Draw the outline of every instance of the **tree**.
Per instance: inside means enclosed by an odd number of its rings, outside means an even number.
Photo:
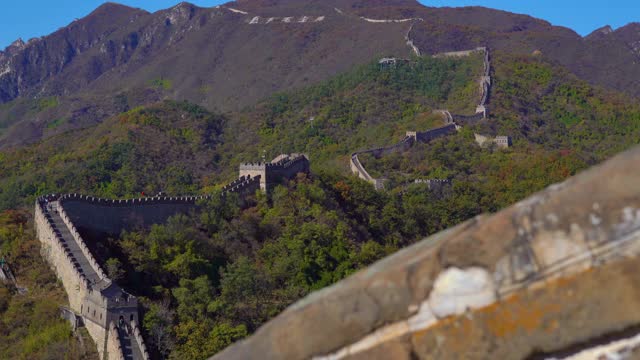
[[[122,264],[120,260],[116,258],[109,258],[106,262],[106,268],[107,274],[109,278],[116,282],[120,280],[124,277],[125,273],[125,272],[122,268]]]

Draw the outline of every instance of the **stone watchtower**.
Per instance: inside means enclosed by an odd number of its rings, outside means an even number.
[[[296,176],[300,172],[309,173],[309,160],[306,155],[294,153],[295,154],[282,154],[273,159],[271,162],[245,163],[241,164],[239,168],[239,177],[248,177],[253,178],[260,176],[260,188],[263,192],[267,192],[271,190],[273,186],[283,182],[283,180],[290,179]]]

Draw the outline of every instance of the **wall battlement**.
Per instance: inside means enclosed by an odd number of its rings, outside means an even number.
[[[303,154],[282,154],[267,163],[245,163],[240,165],[239,170],[239,178],[245,177],[252,178],[258,178],[260,181],[260,189],[266,193],[276,184],[280,183],[286,179],[290,179],[300,172],[309,172],[309,161],[307,156]]]
[[[195,203],[196,201],[210,198],[210,196],[203,195],[195,196],[177,196],[175,197],[159,196],[146,197],[129,199],[107,199],[84,195],[82,194],[73,193],[71,194],[66,194],[54,198],[62,201],[75,200],[93,204],[114,207],[130,207],[136,205],[146,205],[169,204],[188,204]]]
[[[508,136],[497,136],[494,138],[479,134],[474,133],[475,140],[477,144],[481,146],[486,146],[492,143],[501,148],[509,148],[512,144],[511,138]]]
[[[399,143],[389,147],[382,147],[365,150],[352,153],[350,159],[350,166],[352,173],[356,175],[360,178],[374,185],[376,190],[383,190],[385,179],[377,179],[372,177],[366,170],[358,158],[359,154],[369,153],[378,158],[383,155],[389,154],[398,151],[405,151],[409,148],[416,142],[428,142],[436,138],[453,133],[461,128],[463,124],[468,125],[475,124],[488,117],[488,105],[489,95],[491,88],[490,65],[490,53],[488,47],[477,47],[475,49],[442,53],[433,55],[434,58],[458,57],[470,56],[475,53],[484,53],[483,62],[483,71],[478,82],[481,94],[480,100],[473,115],[465,115],[453,114],[447,110],[438,110],[434,111],[443,115],[445,126],[421,132],[417,131],[406,131],[406,137]],[[509,137],[498,137],[493,140],[499,147],[509,147],[511,143]],[[384,58],[379,61],[380,65],[386,68],[395,66],[398,60],[394,58]],[[407,34],[408,39],[411,28]]]
[[[142,337],[141,332],[136,321],[134,320],[131,325],[132,327],[132,331],[134,336],[134,340],[137,342],[142,354],[142,360],[149,360],[150,358],[149,353],[144,342]]]
[[[452,133],[456,131],[456,124],[452,123],[439,128],[429,130],[422,132],[407,132],[407,136],[414,136],[414,141],[423,142],[428,142],[436,138],[444,136]]]
[[[617,343],[625,355],[631,353],[626,339],[636,336],[640,305],[637,295],[638,274],[635,270],[640,260],[640,173],[635,165],[640,161],[640,146],[576,177],[550,187],[493,215],[480,216],[425,239],[388,257],[332,286],[298,301],[262,327],[261,331],[213,356],[212,360],[243,359],[257,353],[263,358],[291,358],[324,360],[371,359],[447,358],[452,348],[465,359],[523,359],[545,348],[541,357],[584,358],[608,358],[603,351],[585,353],[576,344],[596,345]],[[592,189],[618,189],[612,192],[596,191]],[[578,196],[591,191],[592,196]],[[619,329],[635,329],[628,333]],[[406,281],[417,277],[421,281]]]
[[[487,53],[488,49],[485,47],[476,47],[478,48],[467,50],[439,53],[432,56],[435,58],[457,57],[466,57],[478,52],[482,52]]]
[[[125,360],[124,352],[122,346],[121,342],[119,339],[119,335],[118,330],[114,322],[110,322],[108,330],[107,352],[109,360]]]
[[[408,132],[404,139],[398,143],[388,147],[379,147],[356,152],[351,155],[350,166],[352,172],[362,179],[373,184],[376,190],[383,190],[386,179],[377,179],[372,177],[366,170],[359,160],[358,155],[370,153],[375,157],[378,158],[382,156],[397,152],[406,151],[413,145],[415,138],[410,135],[411,132]]]
[[[261,180],[261,176],[259,175],[252,177],[248,175],[246,176],[242,176],[238,179],[227,185],[223,189],[223,193],[235,193],[243,195],[247,195],[256,192],[260,187]]]
[[[120,321],[128,323],[138,318],[138,305],[137,298],[127,293],[110,280],[89,249],[64,205],[72,201],[106,205],[111,203],[94,198],[81,196],[75,194],[66,197],[51,195],[37,198],[35,209],[35,222],[37,235],[43,246],[42,253],[61,280],[69,298],[70,311],[82,318],[86,328],[97,345],[100,356],[109,359],[121,359],[121,349],[117,347],[121,342],[116,332],[109,328],[112,323]],[[120,207],[123,203],[115,202],[113,206]]]
[[[37,234],[42,246],[42,253],[61,280],[68,295],[71,312],[82,318],[89,333],[96,342],[100,356],[109,360],[124,358],[121,345],[122,331],[118,332],[118,326],[124,326],[131,330],[134,336],[132,343],[134,358],[150,359],[138,325],[138,302],[136,297],[127,293],[110,279],[91,251],[85,239],[100,238],[105,235],[118,235],[124,230],[165,222],[169,217],[196,209],[200,201],[210,199],[211,195],[170,197],[162,196],[114,200],[74,193],[62,195],[49,195],[38,198],[35,204],[35,225]],[[270,163],[241,164],[240,171],[261,172],[257,174],[241,174],[239,178],[222,188],[221,196],[232,193],[244,196],[255,193],[265,182],[270,185],[282,180],[292,178],[299,172],[309,172],[309,160],[303,154],[280,155]]]
[[[416,184],[427,184],[429,190],[439,190],[445,187],[445,186],[449,186],[453,184],[451,179],[417,179],[413,181]]]

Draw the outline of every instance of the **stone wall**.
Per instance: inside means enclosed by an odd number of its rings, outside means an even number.
[[[507,136],[498,136],[494,138],[479,134],[474,133],[475,140],[478,145],[482,146],[486,146],[490,144],[494,144],[498,147],[503,148],[509,148],[512,144],[511,138]]]
[[[43,208],[44,202],[39,198],[36,202],[34,219],[37,236],[42,245],[41,253],[47,261],[61,281],[68,295],[70,306],[75,312],[80,313],[82,302],[89,286],[87,278],[83,275],[79,266],[74,260],[73,256],[68,247],[62,244],[61,236],[55,232],[49,217],[45,215]]]
[[[87,331],[95,343],[99,354],[101,359],[114,360],[108,356],[108,345],[107,341],[109,337],[109,333],[107,329],[101,325],[90,320],[83,321],[84,325]],[[116,335],[115,341],[119,342]]]
[[[89,249],[78,231],[75,226],[71,221],[65,210],[66,209],[62,206],[64,198],[60,198],[58,201],[59,205],[57,210],[62,218],[64,223],[69,230],[74,240],[78,243],[83,254],[89,261],[91,267],[99,276],[101,280],[107,283],[111,283],[111,281],[106,274],[93,255],[89,250]]]
[[[452,180],[450,179],[417,179],[413,182],[416,184],[427,184],[428,188],[431,190],[440,190],[446,186],[450,186],[452,184]]]
[[[249,176],[243,176],[224,187],[223,188],[223,193],[235,193],[241,196],[254,194],[258,190],[261,188],[261,174],[253,177]]]
[[[424,142],[428,142],[436,138],[450,134],[456,131],[456,124],[449,124],[442,127],[422,132],[407,132],[405,138],[398,143],[387,147],[379,147],[356,152],[351,155],[350,164],[351,171],[360,178],[374,185],[377,191],[384,189],[385,179],[377,179],[372,177],[366,170],[360,161],[358,155],[363,154],[370,154],[377,158],[394,153],[406,151],[417,141]]]
[[[490,67],[490,52],[488,48],[484,47],[480,47],[473,50],[445,53],[436,55],[433,57],[457,57],[468,56],[474,53],[480,52],[484,52],[483,63],[483,72],[478,81],[480,90],[480,100],[476,108],[476,113],[472,115],[468,115],[456,114],[452,115],[453,121],[460,125],[471,125],[476,123],[488,116],[488,110],[487,103],[488,103],[491,86]]]
[[[125,360],[124,354],[120,340],[117,328],[114,322],[110,322],[109,326],[108,337],[106,343],[106,348],[107,356],[109,360]]]
[[[473,49],[470,50],[456,51],[439,53],[432,56],[436,58],[457,57],[466,57],[478,52],[482,52],[486,53],[488,48],[484,47],[480,47]]]
[[[35,207],[35,223],[37,235],[42,245],[42,253],[61,280],[69,298],[71,313],[80,315],[89,333],[96,343],[100,356],[110,359],[121,359],[122,355],[118,333],[112,326],[121,320],[130,325],[133,330],[135,344],[145,360],[149,355],[137,324],[139,320],[137,299],[125,292],[110,280],[86,244],[85,239],[101,239],[107,236],[118,236],[122,231],[166,222],[170,216],[188,213],[197,208],[198,201],[211,198],[208,196],[159,197],[118,200],[110,200],[76,194],[54,195],[38,198]],[[274,163],[245,165],[246,170],[263,172],[255,176],[242,176],[222,189],[222,196],[229,193],[236,193],[242,196],[254,193],[261,186],[262,180],[266,178],[266,186],[272,185],[285,179],[294,177],[297,173],[309,171],[309,162],[306,156],[299,154],[280,156]]]
[[[442,127],[422,132],[415,132],[407,133],[407,135],[411,134],[417,142],[428,142],[434,139],[454,133],[456,130],[456,124],[449,124]]]
[[[454,119],[454,120],[457,124],[464,125],[474,125],[478,123],[482,120],[486,118],[485,113],[487,112],[482,111],[472,115],[463,115],[457,114],[453,115]]]
[[[447,110],[436,110],[437,113],[441,113],[444,117],[445,126],[438,128],[422,132],[412,131],[408,131],[404,140],[397,144],[389,147],[382,147],[365,150],[353,153],[350,158],[350,168],[353,174],[366,181],[374,185],[376,190],[380,190],[384,189],[385,179],[377,179],[372,177],[366,170],[360,161],[358,155],[368,153],[377,158],[384,155],[399,151],[406,151],[416,141],[427,142],[439,137],[453,133],[463,125],[470,125],[475,124],[484,119],[488,116],[488,109],[487,104],[489,96],[491,83],[490,72],[490,60],[489,49],[485,47],[480,47],[475,49],[437,54],[433,56],[438,58],[451,57],[463,57],[480,52],[484,52],[483,63],[483,72],[479,79],[479,83],[481,94],[481,98],[479,103],[476,108],[476,113],[472,115],[466,115],[452,114]],[[506,142],[500,140],[495,142],[502,147],[508,147],[511,141],[507,138]],[[388,61],[393,59],[382,59]]]
[[[19,289],[17,282],[14,275],[9,266],[6,262],[4,264],[0,264],[0,281],[8,282],[14,286]]]
[[[376,179],[371,176],[366,170],[359,160],[358,155],[364,152],[359,152],[357,153],[352,153],[350,161],[350,166],[352,173],[356,175],[360,178],[372,184],[376,190],[380,190],[384,189],[384,179]]]
[[[266,163],[244,163],[239,165],[239,178],[256,178],[260,179],[260,189],[266,193],[267,187],[267,176]]]
[[[267,176],[268,177],[267,182],[268,186],[282,182],[284,180],[293,178],[299,173],[305,173],[309,172],[309,160],[305,155],[299,154],[295,154],[290,157],[288,157],[277,163],[273,163],[271,167],[268,167]]]
[[[182,213],[187,213],[196,208],[196,201],[206,198],[202,196],[168,197],[159,197],[122,200],[109,200],[77,194],[63,195],[60,200],[71,221],[82,233],[90,229],[94,232],[99,232],[111,235],[119,235],[122,230],[130,230],[139,226],[147,227],[153,224],[164,223],[170,217]]]
[[[138,326],[137,321],[132,321],[131,324],[132,332],[134,339],[133,339],[138,345],[141,351],[143,358],[142,360],[149,360],[150,356],[145,344],[140,330]]]
[[[385,155],[408,150],[412,145],[415,140],[415,136],[411,136],[408,132],[406,137],[400,142],[394,145],[387,147],[379,147],[361,151],[351,154],[350,166],[352,173],[364,180],[373,184],[376,190],[380,190],[384,189],[384,185],[385,179],[375,179],[369,174],[359,160],[358,155],[363,154],[371,154],[375,157],[378,158]]]
[[[82,325],[82,321],[80,317],[72,310],[66,307],[60,307],[60,316],[64,319],[68,321],[72,328],[74,332],[75,332],[78,327]]]
[[[110,360],[121,358],[115,353],[108,353],[115,343],[121,343],[116,332],[115,339],[109,332],[109,324],[117,322],[121,315],[128,322],[138,320],[137,299],[125,293],[107,277],[104,271],[90,251],[72,219],[68,214],[65,200],[70,199],[74,201],[100,202],[104,205],[108,202],[94,198],[90,199],[74,195],[69,196],[48,196],[37,199],[35,209],[35,222],[37,235],[43,246],[42,251],[45,258],[52,266],[57,275],[61,280],[69,299],[70,311],[82,317],[82,322],[96,344],[100,356]],[[53,210],[58,214],[67,232],[64,236],[52,219]],[[94,271],[98,278],[91,282],[86,274]],[[113,207],[123,207],[122,202],[113,202]],[[71,251],[71,243],[77,244],[72,248],[78,249],[75,254]],[[84,266],[79,263],[80,257],[87,260]],[[52,205],[51,213],[45,209]]]
[[[640,276],[636,270],[640,260],[640,170],[634,165],[640,162],[640,146],[571,179],[553,186],[490,217],[480,217],[428,238],[385,259],[328,288],[312,293],[260,328],[253,336],[231,346],[212,359],[244,359],[260,353],[262,359],[403,359],[422,358],[511,359],[527,358],[538,352],[549,353],[570,349],[619,330],[640,325]]]
[[[254,178],[259,177],[261,190],[268,192],[274,185],[281,183],[287,179],[291,179],[301,172],[305,173],[309,171],[309,160],[307,156],[302,154],[294,154],[288,155],[284,154],[279,156],[270,162],[264,163],[244,163],[239,166],[239,178],[246,177]]]

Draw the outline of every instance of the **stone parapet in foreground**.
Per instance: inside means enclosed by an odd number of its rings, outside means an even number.
[[[640,248],[640,146],[622,154],[563,183],[555,185],[492,216],[482,216],[430,237],[381,261],[330,287],[309,295],[260,328],[253,336],[226,349],[212,359],[242,359],[259,357],[263,359],[397,359],[422,358],[483,359],[490,358],[513,359],[569,353],[620,331],[640,325],[640,274],[637,270]]]

